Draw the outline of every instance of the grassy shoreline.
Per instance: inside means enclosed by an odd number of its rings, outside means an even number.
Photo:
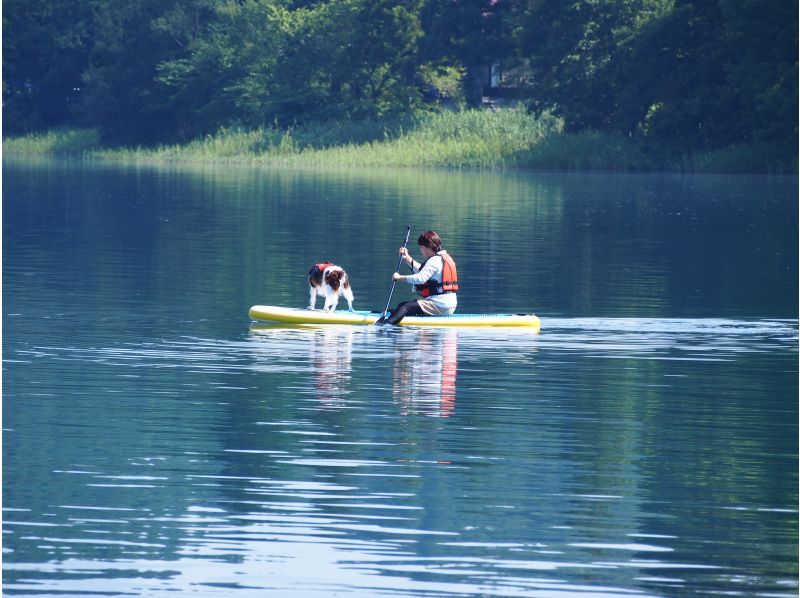
[[[518,109],[503,109],[495,112],[482,110],[428,114],[402,120],[320,123],[293,128],[223,129],[212,135],[183,144],[142,147],[103,147],[98,132],[92,129],[60,129],[3,140],[3,151],[9,155],[36,155],[69,156],[121,162],[156,163],[192,162],[261,164],[272,166],[335,166],[343,167],[412,166],[473,169],[478,168],[513,168],[548,171],[599,171],[632,172],[660,171],[690,173],[757,174],[797,174],[797,156],[763,144],[744,145],[677,156],[649,148],[621,135],[592,132],[578,134],[564,133],[562,121],[548,113],[536,118]]]

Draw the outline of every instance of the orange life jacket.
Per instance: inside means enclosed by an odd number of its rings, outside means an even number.
[[[333,263],[317,263],[312,270],[315,268],[319,270],[321,272],[325,270],[327,268],[334,265]]]
[[[431,279],[420,285],[416,285],[415,289],[421,297],[426,298],[430,296],[448,293],[456,293],[459,289],[457,271],[454,260],[446,253],[439,252],[435,254],[443,259],[442,279],[441,283]],[[420,268],[424,268],[424,263]]]

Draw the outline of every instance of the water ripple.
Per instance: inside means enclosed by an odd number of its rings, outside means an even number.
[[[152,594],[327,596],[338,592],[356,596],[664,596],[702,592],[704,587],[746,588],[752,550],[765,535],[774,540],[758,558],[777,563],[796,527],[797,513],[771,469],[796,462],[796,447],[789,440],[797,414],[786,394],[796,376],[797,320],[544,319],[540,336],[521,331],[256,327],[228,340],[186,335],[142,343],[124,338],[86,347],[77,339],[12,347],[5,366],[29,381],[26,392],[11,387],[15,421],[5,435],[40,458],[16,470],[32,481],[14,488],[14,508],[4,510],[7,546],[4,590],[36,594]],[[758,583],[788,594],[785,564]],[[770,375],[770,393],[750,385],[747,375],[758,369]],[[41,363],[58,365],[58,378],[36,376]],[[51,503],[26,489],[52,487]]]
[[[796,349],[798,334],[798,320],[659,319],[631,318],[587,318],[543,319],[542,333],[538,336],[524,330],[495,330],[485,329],[441,330],[407,329],[385,331],[369,327],[347,327],[291,328],[255,325],[248,338],[238,341],[188,337],[143,344],[125,343],[104,347],[41,346],[14,350],[14,356],[28,361],[45,358],[97,363],[134,369],[189,368],[193,371],[235,373],[249,370],[274,373],[314,373],[336,377],[352,366],[353,361],[395,361],[399,354],[410,352],[436,352],[449,343],[457,346],[459,363],[496,358],[511,361],[531,361],[539,351],[583,352],[595,357],[654,359],[677,359],[700,361],[731,359],[739,353],[764,352],[775,348]],[[4,361],[10,364],[14,359],[8,357]]]

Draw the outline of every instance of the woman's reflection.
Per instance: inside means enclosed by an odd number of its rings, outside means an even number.
[[[396,348],[393,376],[393,396],[401,405],[403,414],[418,413],[439,417],[447,417],[455,411],[458,350],[458,331],[454,329],[443,328],[414,330],[415,349],[411,351],[401,348]]]

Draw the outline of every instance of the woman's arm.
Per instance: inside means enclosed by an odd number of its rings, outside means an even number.
[[[406,247],[402,247],[398,250],[401,256],[405,262],[411,269],[414,274],[420,271],[421,265],[412,258],[408,251]]]
[[[404,280],[408,283],[413,285],[417,284],[421,284],[427,281],[437,273],[442,271],[443,265],[443,258],[439,256],[434,256],[434,258],[428,259],[425,265],[421,270],[417,268],[418,272],[415,274],[406,276],[395,273],[393,277],[394,280]],[[436,257],[440,259],[435,260]]]

